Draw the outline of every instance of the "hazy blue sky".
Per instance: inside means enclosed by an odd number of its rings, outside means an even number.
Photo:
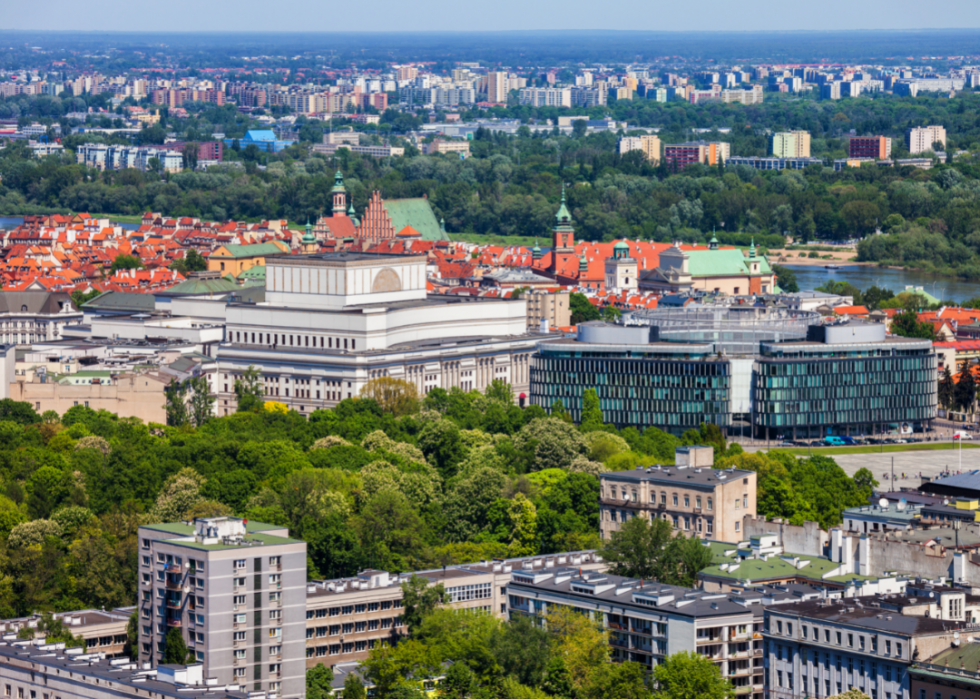
[[[455,0],[375,0],[352,2],[313,0],[292,0],[288,2],[259,2],[255,0],[170,0],[163,2],[133,2],[129,0],[50,0],[34,8],[22,4],[18,10],[1,13],[0,28],[14,29],[176,31],[186,30],[265,31],[390,31],[553,29],[623,29],[673,31],[708,30],[784,30],[980,28],[980,0],[943,0],[937,3],[920,0],[820,0],[805,3],[782,0],[680,0],[651,2],[640,0],[498,0],[475,2]]]

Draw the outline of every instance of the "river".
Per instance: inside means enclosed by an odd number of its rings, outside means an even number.
[[[0,230],[16,228],[22,224],[25,219],[21,216],[0,216]],[[117,225],[127,230],[134,230],[138,229],[140,224],[115,222]]]
[[[901,269],[892,269],[855,265],[843,265],[837,270],[828,270],[820,266],[794,265],[784,265],[796,274],[800,290],[812,290],[830,280],[845,281],[864,291],[874,284],[897,293],[905,290],[906,286],[922,286],[926,292],[938,298],[962,302],[980,295],[980,284]]]

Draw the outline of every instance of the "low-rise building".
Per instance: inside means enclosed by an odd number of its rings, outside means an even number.
[[[108,658],[124,657],[124,649],[127,642],[127,627],[134,609],[106,611],[102,610],[87,609],[78,611],[58,612],[51,614],[52,619],[59,622],[75,637],[85,640],[85,651],[102,654]],[[32,640],[39,643],[43,642],[45,634],[38,630],[42,618],[38,613],[31,616],[0,621],[0,635],[5,637],[9,634],[26,635]]]
[[[638,516],[648,519],[659,518],[669,521],[674,529],[686,535],[723,541],[739,541],[742,536],[741,528],[743,516],[756,514],[756,472],[735,469],[717,470],[713,468],[713,448],[706,446],[677,448],[674,466],[659,466],[600,474],[600,536],[606,540],[629,519]]]
[[[547,328],[563,328],[571,325],[570,299],[570,293],[566,291],[551,291],[542,289],[526,291],[528,328],[541,328],[543,321],[547,323]]]
[[[267,243],[260,243],[248,245],[227,245],[219,247],[212,251],[207,261],[209,271],[218,272],[223,276],[230,274],[236,278],[243,272],[256,266],[264,266],[267,258],[287,255],[291,252],[289,246],[281,241],[274,240]]]
[[[147,423],[166,424],[165,389],[172,377],[148,372],[113,375],[109,383],[94,379],[88,383],[69,381],[62,383],[51,377],[34,376],[31,381],[18,378],[10,384],[10,399],[27,402],[39,413],[51,410],[63,415],[70,407],[83,406],[96,410],[106,410],[121,417],[136,417]]]

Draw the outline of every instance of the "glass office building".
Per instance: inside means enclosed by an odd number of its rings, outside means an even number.
[[[935,417],[937,402],[936,359],[931,342],[886,336],[884,325],[859,323],[824,323],[817,314],[768,308],[708,309],[701,307],[660,313],[626,314],[622,323],[582,323],[576,337],[542,341],[530,365],[530,402],[548,410],[559,399],[575,421],[581,420],[582,396],[589,387],[597,391],[605,419],[619,427],[656,427],[676,434],[712,422],[731,434],[746,428],[759,438],[786,438],[868,434],[899,429],[922,429]]]
[[[833,434],[844,435],[873,434],[898,430],[909,431],[922,428],[937,415],[937,359],[930,341],[895,337],[874,341],[862,341],[842,332],[836,342],[832,331],[852,329],[846,325],[832,328],[816,328],[811,340],[787,343],[763,343],[754,375],[754,423],[758,437],[809,438]]]

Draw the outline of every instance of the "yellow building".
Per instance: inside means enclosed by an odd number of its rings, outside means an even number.
[[[10,384],[10,396],[12,400],[29,403],[39,414],[51,410],[63,415],[70,407],[83,405],[94,410],[104,409],[121,417],[136,417],[145,422],[166,423],[165,396],[164,390],[172,377],[153,373],[139,374],[127,373],[113,376],[110,383],[73,384],[50,381],[41,382],[37,377],[33,382],[18,380]]]
[[[275,257],[289,254],[289,246],[281,241],[274,241],[267,243],[244,245],[232,245],[222,246],[213,251],[208,259],[208,270],[219,272],[223,276],[230,274],[235,277],[253,267],[266,265],[266,257]]]

